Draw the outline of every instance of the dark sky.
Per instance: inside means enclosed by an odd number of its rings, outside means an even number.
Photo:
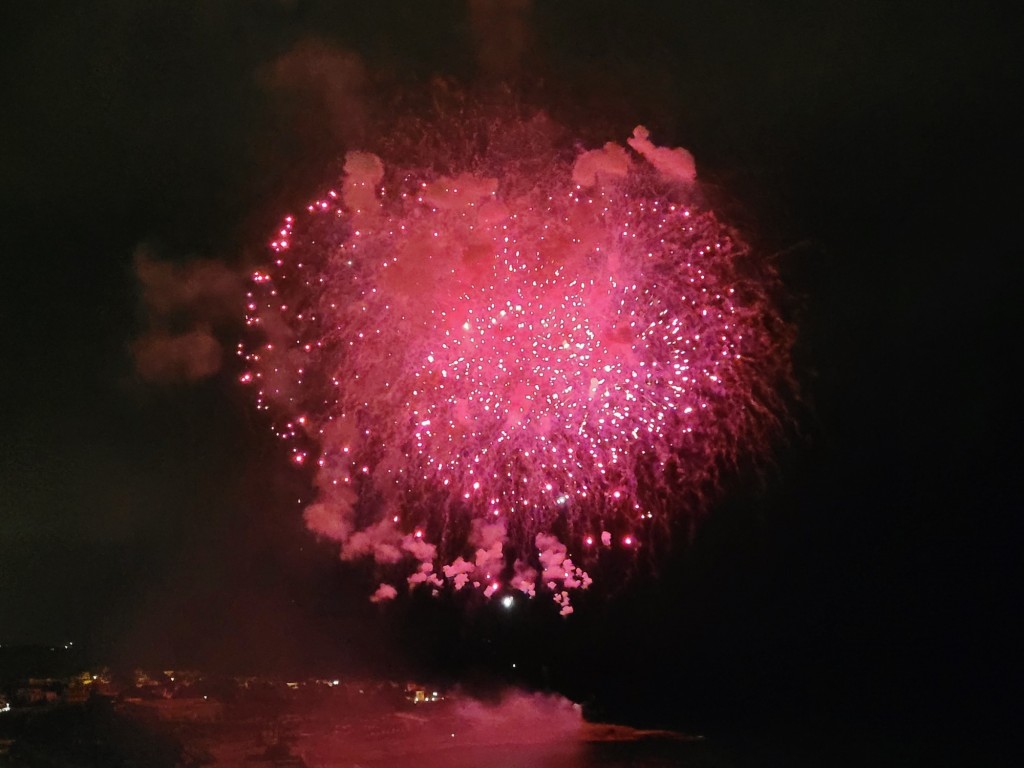
[[[452,667],[505,663],[518,630],[417,605],[399,619],[381,616],[363,601],[368,578],[339,568],[331,551],[303,531],[295,500],[308,491],[235,381],[230,358],[220,373],[197,383],[146,383],[134,372],[133,344],[155,325],[136,276],[138,253],[176,265],[209,259],[235,270],[252,263],[275,217],[324,183],[342,153],[381,125],[392,95],[421,92],[435,75],[477,88],[503,77],[566,123],[621,140],[642,121],[661,143],[684,145],[754,242],[774,254],[796,299],[798,373],[805,396],[796,428],[763,482],[737,481],[689,549],[670,560],[662,574],[560,625],[539,620],[523,654],[576,691],[651,691],[662,675],[722,709],[738,698],[879,702],[998,700],[1020,669],[1010,662],[1022,637],[1011,628],[1020,608],[1020,442],[1016,340],[1022,326],[1019,227],[1019,16],[996,3],[791,2],[511,3],[222,0],[215,3],[109,1],[7,4],[1,18],[0,201],[3,239],[0,473],[0,643],[79,640],[113,654],[223,661],[246,651],[256,662],[367,658]],[[212,329],[230,349],[240,324],[217,316]],[[415,641],[417,621],[434,639]]]

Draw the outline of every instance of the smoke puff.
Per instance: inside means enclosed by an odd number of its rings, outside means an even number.
[[[333,495],[330,503],[315,503],[308,506],[304,511],[304,519],[308,529],[317,534],[336,541],[345,541],[352,531],[351,525],[347,520],[347,515],[355,498],[355,494],[349,490],[350,498],[346,499],[340,494]]]
[[[555,594],[554,601],[562,607],[559,612],[563,617],[570,615],[575,611],[571,604],[568,592],[563,590],[563,591]]]
[[[458,574],[467,574],[472,572],[475,566],[461,557],[459,557],[451,563],[443,566],[443,571],[446,576],[453,577]]]
[[[370,598],[371,602],[377,603],[392,600],[397,596],[397,589],[390,584],[382,583]]]
[[[500,526],[501,537],[493,539],[488,546],[479,548],[475,551],[475,564],[480,577],[484,579],[491,579],[502,572],[504,565],[503,543],[504,539],[504,526]]]
[[[376,195],[376,189],[383,179],[384,167],[380,159],[371,153],[356,151],[347,152],[344,170],[346,175],[343,191],[343,198],[347,207],[355,213],[375,211],[379,209],[379,202]]]
[[[438,588],[443,586],[444,582],[433,571],[433,566],[431,562],[422,562],[418,570],[407,578],[407,582],[411,587],[420,584],[429,584]]]
[[[477,549],[475,555],[475,565],[484,578],[491,578],[493,574],[500,573],[504,565],[504,561],[503,550],[501,541],[495,541],[490,547]]]
[[[665,148],[654,145],[649,139],[649,131],[643,126],[637,126],[634,130],[633,137],[627,139],[627,143],[647,160],[665,179],[691,184],[696,180],[696,171],[694,158],[690,152],[681,148]]]
[[[519,590],[530,597],[535,597],[536,593],[536,585],[538,578],[537,570],[522,561],[517,559],[514,564],[514,573],[510,583],[513,589]]]
[[[559,583],[568,589],[587,588],[592,582],[591,576],[575,565],[567,555],[567,547],[556,537],[550,534],[538,533],[535,541],[542,570],[541,577],[553,591]],[[568,615],[564,609],[568,606],[568,593],[562,592],[565,597],[565,604],[562,611],[563,615]],[[556,594],[556,603],[558,598]]]
[[[413,535],[406,535],[402,541],[402,549],[409,553],[416,559],[424,563],[431,563],[436,555],[436,547]]]
[[[386,564],[398,562],[403,557],[399,545],[400,538],[393,524],[387,520],[382,520],[377,524],[356,532],[349,537],[344,543],[341,554],[343,559],[349,560],[369,556],[374,558],[377,562]]]
[[[542,578],[548,582],[562,576],[564,571],[562,566],[566,559],[566,547],[554,536],[541,533],[536,536],[536,544],[543,571]]]
[[[460,590],[469,582],[469,576],[476,569],[476,565],[467,561],[463,557],[459,557],[450,564],[447,564],[442,567],[442,571],[445,577],[452,581],[453,586],[456,591]]]
[[[574,163],[572,175],[573,182],[582,187],[591,187],[602,177],[610,179],[623,178],[628,174],[630,163],[628,155],[623,147],[613,142],[607,142],[602,149],[587,151],[581,154]]]

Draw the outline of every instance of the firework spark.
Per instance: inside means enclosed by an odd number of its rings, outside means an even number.
[[[369,557],[409,583],[495,594],[550,592],[565,614],[571,613],[570,592],[591,585],[587,569],[609,550],[637,550],[674,516],[693,514],[722,466],[763,449],[764,436],[778,415],[774,387],[787,368],[787,345],[768,296],[769,272],[713,213],[698,206],[693,159],[686,150],[657,147],[640,126],[626,144],[567,154],[553,142],[523,141],[524,123],[514,121],[476,139],[474,152],[454,143],[445,150],[454,160],[442,169],[363,152],[348,153],[343,178],[300,215],[286,217],[270,244],[272,262],[254,274],[247,319],[259,341],[243,351],[249,366],[242,378],[257,388],[259,406],[274,414],[277,434],[292,443],[293,461],[315,465],[316,499],[304,511],[308,528],[341,543],[342,558]],[[372,599],[387,600],[398,592],[385,582]]]

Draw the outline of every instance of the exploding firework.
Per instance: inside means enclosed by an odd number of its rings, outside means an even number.
[[[788,371],[788,339],[768,297],[775,279],[730,229],[699,204],[693,159],[685,150],[656,147],[641,126],[626,143],[588,151],[566,149],[537,118],[466,126],[454,133],[424,129],[419,141],[393,142],[391,155],[349,152],[339,184],[283,223],[270,244],[272,261],[254,274],[247,319],[257,341],[243,352],[260,407],[272,413],[277,434],[291,442],[293,461],[315,467],[316,498],[303,512],[309,529],[340,543],[343,559],[372,558],[392,576],[372,599],[392,598],[398,580],[440,588],[551,593],[564,614],[571,612],[570,591],[591,585],[589,570],[605,555],[644,547],[675,518],[696,514],[722,467],[761,451],[779,414],[775,388]]]

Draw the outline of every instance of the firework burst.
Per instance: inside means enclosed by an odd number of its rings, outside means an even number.
[[[243,352],[260,407],[272,413],[277,434],[291,442],[293,462],[315,466],[316,498],[304,512],[309,528],[340,543],[343,558],[371,557],[395,578],[437,589],[548,591],[568,614],[571,590],[589,587],[592,567],[604,552],[644,547],[675,518],[696,514],[722,467],[762,450],[780,409],[774,391],[788,370],[788,340],[768,298],[774,275],[698,200],[693,159],[685,150],[657,147],[640,126],[624,146],[611,143],[592,151],[566,150],[534,121],[511,120],[450,134],[426,131],[420,148],[443,162],[416,162],[417,152],[348,153],[340,183],[281,224],[270,245],[272,261],[254,274],[247,315],[256,342]],[[395,597],[394,583],[383,583],[373,599]]]

